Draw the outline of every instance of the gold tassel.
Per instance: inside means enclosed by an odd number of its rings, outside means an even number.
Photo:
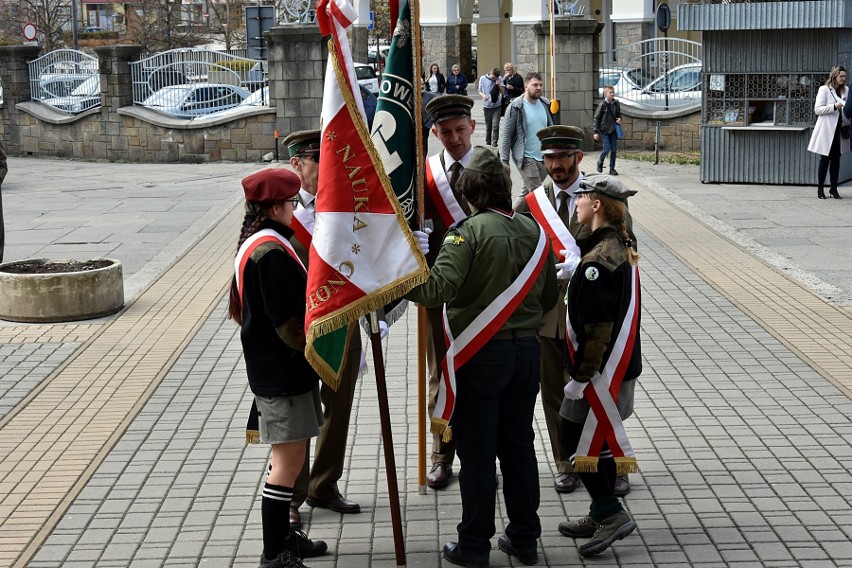
[[[448,442],[452,440],[452,430],[447,421],[439,418],[431,418],[431,431],[433,434],[440,435],[444,442]]]
[[[258,430],[250,430],[246,429],[246,444],[261,444],[260,438],[260,434]]]
[[[593,473],[598,471],[598,456],[576,456],[574,464],[574,471],[578,473]]]
[[[621,476],[631,473],[638,473],[639,470],[637,461],[635,457],[615,457],[617,475]]]

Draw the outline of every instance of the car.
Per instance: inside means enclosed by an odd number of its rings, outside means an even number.
[[[143,106],[174,116],[189,118],[196,116],[206,115],[235,107],[251,95],[249,91],[239,86],[227,84],[211,83],[197,83],[195,84],[181,84],[164,87],[143,101]]]
[[[618,100],[624,105],[645,110],[664,110],[681,109],[700,105],[702,101],[701,66],[700,61],[676,66],[660,76],[640,90],[621,94]]]
[[[89,26],[83,29],[84,34],[85,33],[96,33],[103,32],[107,31],[107,30],[101,27],[97,26]]]
[[[53,98],[41,99],[42,103],[53,107],[57,109],[72,113],[79,113],[101,105],[100,82],[100,75],[93,75],[81,83],[67,95]]]
[[[608,86],[613,86],[617,96],[627,93],[633,90],[639,90],[654,80],[653,75],[639,68],[601,68],[599,71],[599,97],[603,99],[603,87]]]
[[[372,65],[363,63],[354,63],[356,78],[359,84],[363,86],[372,93],[377,96],[379,92],[379,85],[375,70]]]

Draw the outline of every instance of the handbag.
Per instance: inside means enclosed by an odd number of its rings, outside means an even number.
[[[624,138],[624,134],[622,126],[616,122],[615,127],[615,132],[618,139],[622,139]]]
[[[498,101],[501,94],[500,91],[498,83],[495,81],[493,86],[490,92],[490,98],[492,103],[494,103]]]

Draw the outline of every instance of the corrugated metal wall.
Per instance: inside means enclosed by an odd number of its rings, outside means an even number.
[[[852,13],[848,1],[840,0],[810,0],[804,1],[770,2],[717,4],[710,6],[699,4],[679,4],[678,9],[678,27],[682,30],[752,30],[787,29],[791,31],[809,29],[852,28]]]
[[[811,30],[769,30],[753,32],[733,31],[720,31],[704,32],[703,37],[704,47],[703,72],[708,73],[809,72],[825,72],[827,76],[832,66],[838,63],[841,50],[839,43],[840,30],[822,30],[818,32]]]

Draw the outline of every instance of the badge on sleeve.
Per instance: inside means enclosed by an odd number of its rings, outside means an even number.
[[[599,270],[595,267],[591,266],[586,269],[584,274],[585,274],[586,279],[590,281],[594,281],[598,278],[599,274]]]

